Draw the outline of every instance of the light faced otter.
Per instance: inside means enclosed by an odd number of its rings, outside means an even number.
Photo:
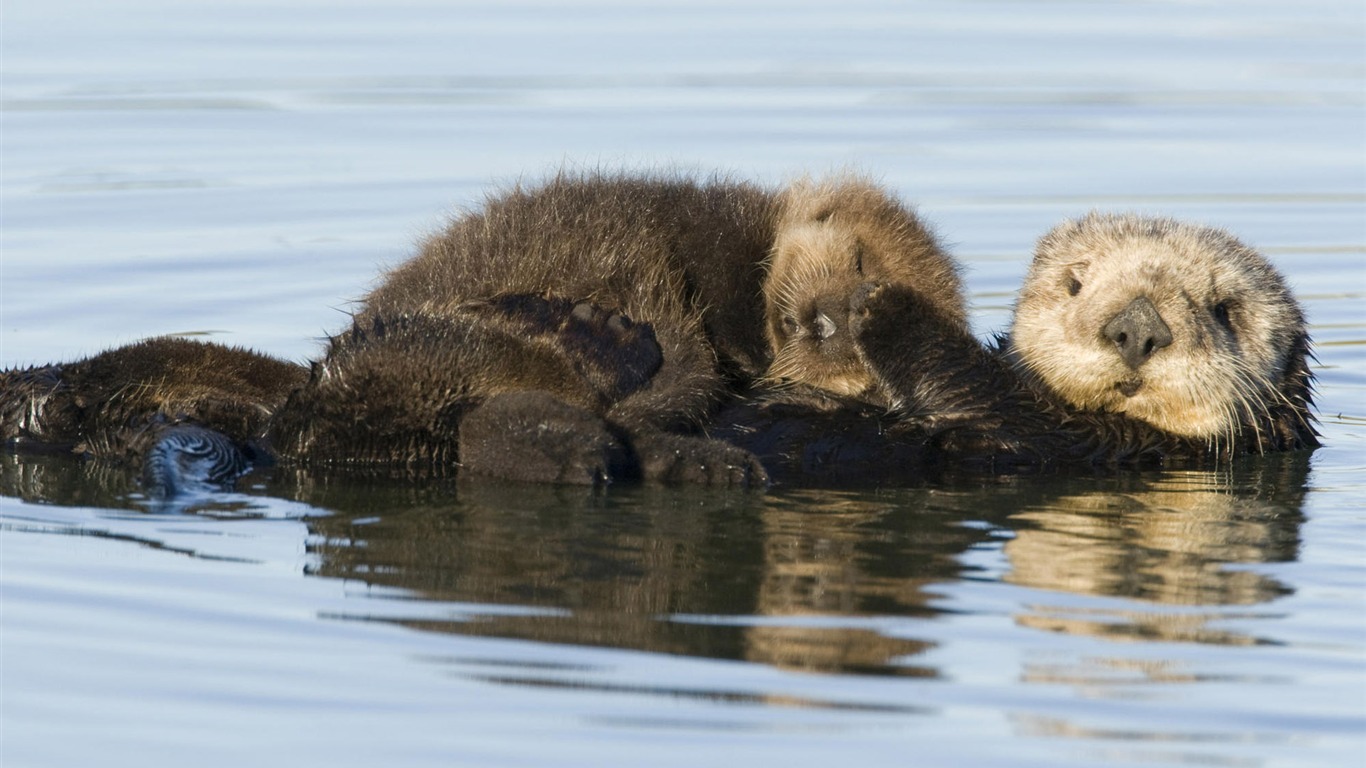
[[[1315,448],[1319,443],[1313,427],[1309,340],[1301,310],[1283,281],[1264,258],[1226,233],[1161,219],[1096,215],[1064,224],[1042,238],[1019,301],[1011,334],[994,350],[983,346],[931,299],[907,287],[864,284],[851,298],[851,327],[859,352],[894,405],[891,414],[817,392],[780,393],[721,412],[712,434],[752,450],[781,478],[847,481],[921,479],[931,466],[968,466],[987,471],[1012,471],[1062,465],[1211,465],[1242,454]]]
[[[1016,306],[1006,354],[1023,374],[1079,411],[1121,413],[1169,433],[1225,445],[1233,445],[1244,432],[1278,432],[1291,442],[1313,435],[1308,423],[1307,333],[1303,314],[1282,278],[1263,257],[1224,231],[1158,218],[1096,214],[1061,224],[1042,238]]]
[[[915,289],[967,329],[965,302],[957,267],[918,218],[901,203],[866,179],[850,176],[818,181],[801,179],[783,190],[768,274],[764,283],[765,327],[774,357],[766,377],[771,381],[802,384],[844,395],[878,398],[872,391],[874,379],[860,355],[849,328],[849,299],[860,285],[869,281]]]

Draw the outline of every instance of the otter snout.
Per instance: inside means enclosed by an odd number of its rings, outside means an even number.
[[[1102,335],[1115,345],[1117,353],[1129,368],[1137,370],[1155,353],[1171,344],[1173,339],[1170,329],[1156,308],[1146,296],[1140,296],[1132,301],[1122,310],[1111,318],[1102,329]]]

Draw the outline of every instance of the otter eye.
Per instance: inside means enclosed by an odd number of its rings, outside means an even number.
[[[1074,276],[1069,278],[1067,288],[1068,294],[1071,296],[1077,296],[1082,287],[1081,282]]]
[[[1218,322],[1231,332],[1233,330],[1231,322],[1229,303],[1225,301],[1217,304],[1211,309],[1212,314],[1216,320]]]
[[[782,327],[785,334],[790,337],[798,334],[800,327],[796,319],[791,316],[784,316],[782,323]]]

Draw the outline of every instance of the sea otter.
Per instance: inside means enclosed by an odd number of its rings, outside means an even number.
[[[589,405],[558,397],[553,384],[559,377],[512,341],[495,356],[463,363],[479,382],[460,397],[463,404],[512,391],[539,394],[505,398],[462,426],[460,462],[467,472],[525,475],[513,446],[496,437],[504,425],[534,425],[552,419],[563,428],[566,445],[579,428],[586,444],[614,435],[630,458],[623,476],[714,484],[762,484],[765,472],[750,454],[730,444],[694,434],[720,402],[762,380],[781,378],[852,394],[867,388],[867,377],[857,384],[847,332],[848,290],[869,278],[924,291],[950,316],[962,317],[963,303],[954,265],[911,212],[865,179],[842,175],[820,183],[802,180],[777,193],[744,183],[656,176],[560,175],[536,188],[517,188],[489,199],[482,209],[460,217],[423,245],[418,255],[391,271],[363,301],[356,320],[360,328],[409,317],[440,325],[472,302],[509,295],[540,295],[584,303],[650,328],[661,355],[658,370],[632,387]],[[407,371],[466,343],[449,337],[343,335],[334,340],[320,371],[283,410],[273,432],[280,456],[307,463],[403,462],[421,459],[430,447],[401,431],[402,421],[376,416],[432,399],[432,391],[450,391]],[[365,347],[367,397],[349,396],[329,382],[354,380],[356,339]],[[834,290],[842,297],[837,307],[825,301]],[[820,339],[805,333],[818,325]],[[606,468],[602,480],[619,476]]]
[[[518,438],[512,421],[474,441],[478,446],[461,445],[460,423],[483,409],[499,412],[501,401],[534,393],[563,405],[541,409],[535,444],[517,458],[516,469],[522,479],[590,483],[625,461],[619,440],[602,429],[584,429],[571,440],[555,440],[553,417],[574,407],[598,411],[644,384],[660,366],[660,351],[650,327],[592,305],[536,296],[505,296],[461,305],[445,317],[404,316],[358,324],[334,339],[328,355],[310,369],[241,348],[169,337],[135,343],[74,363],[0,373],[0,433],[11,450],[61,452],[142,465],[145,484],[156,496],[231,481],[253,463],[273,460],[278,442],[307,440],[321,450],[331,446],[339,464],[455,465],[457,456],[475,465],[494,448]]]
[[[865,179],[848,176],[821,181],[801,179],[783,190],[769,269],[764,285],[765,327],[774,355],[765,379],[774,384],[791,383],[878,401],[874,378],[860,355],[849,329],[849,298],[860,284],[871,281],[914,288],[941,309],[944,316],[968,329],[963,289],[956,262],[948,256],[917,216],[882,189]]]
[[[777,474],[794,478],[891,479],[919,476],[927,465],[970,465],[994,471],[1069,465],[1213,465],[1237,455],[1313,448],[1320,445],[1313,424],[1310,343],[1303,313],[1284,281],[1264,257],[1224,231],[1161,218],[1095,214],[1059,225],[1040,240],[1015,309],[1011,330],[993,349],[984,347],[934,301],[913,289],[866,283],[851,297],[851,326],[860,355],[893,403],[889,414],[819,392],[775,393],[720,413],[712,434],[752,450]]]

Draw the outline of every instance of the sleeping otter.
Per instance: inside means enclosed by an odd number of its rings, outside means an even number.
[[[540,295],[587,304],[651,328],[661,356],[657,372],[590,404],[560,397],[553,385],[560,377],[511,340],[496,354],[462,362],[473,381],[447,408],[510,392],[537,393],[508,397],[450,433],[475,428],[480,439],[461,438],[460,462],[465,471],[522,477],[526,467],[511,458],[535,445],[515,446],[496,436],[504,425],[534,425],[551,418],[565,429],[565,445],[579,429],[586,444],[618,442],[629,459],[623,469],[604,464],[598,478],[628,477],[722,484],[763,483],[764,470],[745,450],[693,434],[720,402],[764,377],[789,377],[818,386],[854,392],[847,341],[849,287],[869,278],[918,288],[943,304],[944,312],[961,318],[963,304],[954,266],[912,214],[880,189],[857,177],[798,183],[780,193],[719,179],[703,183],[681,178],[561,174],[537,189],[515,188],[454,221],[366,297],[356,319],[360,328],[418,316],[426,326],[468,321],[460,315],[469,302],[510,295]],[[316,375],[286,407],[274,429],[276,449],[285,457],[302,462],[419,461],[430,446],[416,444],[410,435],[387,433],[403,422],[370,415],[429,400],[441,377],[413,376],[408,366],[428,366],[452,347],[462,351],[470,342],[437,335],[433,342],[418,336],[343,335],[335,339],[321,368],[335,380],[354,381],[352,348],[362,339],[370,394],[350,397]],[[819,350],[788,366],[801,341],[785,331],[781,318],[801,311],[808,328],[819,308],[826,327]],[[844,316],[821,304],[830,289],[839,290]],[[546,471],[535,479],[558,479],[561,473]]]
[[[764,284],[765,326],[774,356],[766,377],[772,383],[802,384],[844,395],[858,395],[876,401],[881,396],[872,389],[874,381],[849,332],[849,298],[860,284],[871,281],[914,288],[967,331],[966,305],[956,263],[947,256],[917,217],[883,190],[858,177],[841,177],[821,182],[804,179],[789,186],[782,195],[769,272]]]
[[[993,350],[984,347],[932,300],[906,287],[864,284],[851,299],[852,329],[859,351],[894,406],[890,415],[818,392],[780,393],[723,411],[712,434],[754,451],[778,475],[847,480],[917,477],[930,464],[970,465],[993,471],[1060,465],[1209,465],[1243,454],[1318,447],[1313,424],[1309,340],[1303,313],[1281,277],[1263,257],[1225,232],[1158,218],[1095,214],[1059,226],[1041,239],[1017,305],[1011,333]]]

